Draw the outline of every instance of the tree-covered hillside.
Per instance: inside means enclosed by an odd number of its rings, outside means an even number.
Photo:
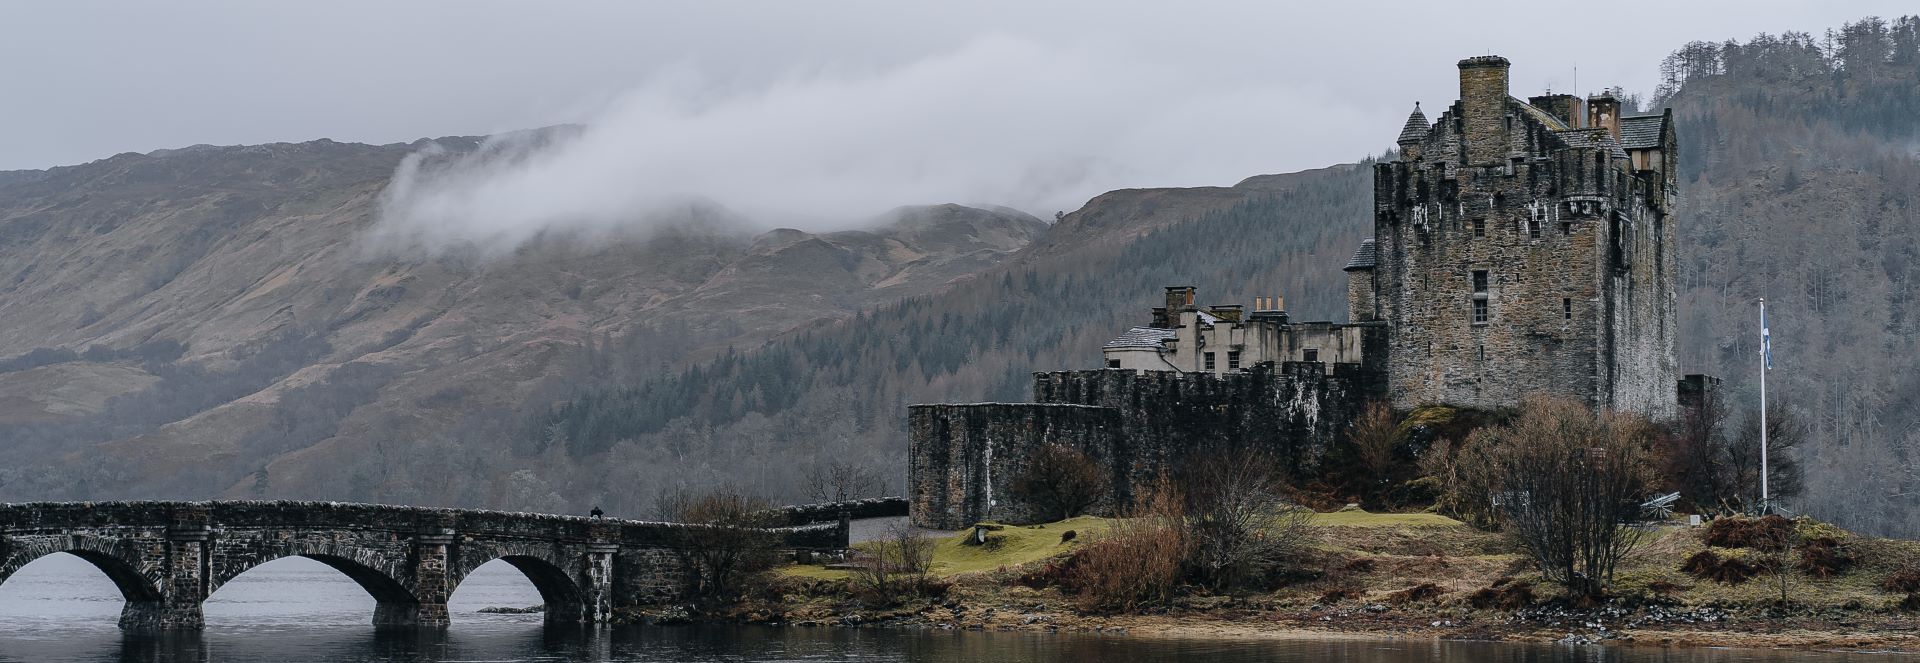
[[[1689,44],[1667,59],[1660,101],[1675,108],[1682,145],[1682,186],[1679,308],[1682,316],[1681,366],[1721,376],[1742,405],[1757,405],[1758,298],[1768,298],[1776,367],[1768,379],[1772,403],[1800,415],[1811,429],[1803,452],[1808,474],[1807,489],[1796,508],[1873,532],[1920,533],[1920,342],[1913,280],[1920,251],[1920,16],[1888,22],[1869,18],[1820,37],[1795,32],[1738,42]]]

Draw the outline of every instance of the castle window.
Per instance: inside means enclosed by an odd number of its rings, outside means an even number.
[[[1203,356],[1204,370],[1211,371],[1215,370],[1216,366],[1216,358],[1214,352],[1205,352]]]
[[[1229,351],[1227,354],[1227,368],[1230,370],[1238,370],[1241,366],[1241,351]]]
[[[1488,323],[1490,317],[1489,296],[1490,275],[1487,270],[1473,270],[1472,275],[1472,324],[1477,325],[1483,325]]]
[[[1571,321],[1573,312],[1572,300],[1569,298],[1563,298],[1563,312],[1564,320]]]
[[[1318,352],[1316,348],[1307,348],[1302,350],[1302,360],[1306,362],[1315,362],[1319,361]]]
[[[1107,367],[1109,368],[1116,369],[1121,368],[1121,361],[1118,359],[1109,359],[1107,362]]]
[[[1472,221],[1473,237],[1485,237],[1486,233],[1486,220],[1482,218],[1477,218]]]

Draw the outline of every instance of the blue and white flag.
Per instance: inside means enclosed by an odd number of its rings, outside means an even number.
[[[1769,370],[1772,368],[1772,360],[1770,340],[1770,333],[1766,317],[1765,309],[1763,304],[1761,311],[1762,337],[1763,364],[1765,368]]]

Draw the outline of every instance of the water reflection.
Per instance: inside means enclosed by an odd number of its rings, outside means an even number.
[[[1411,641],[1322,640],[1227,642],[1035,634],[891,630],[781,629],[751,627],[676,627],[603,629],[535,628],[517,632],[349,633],[332,630],[301,634],[209,633],[205,635],[126,637],[106,648],[73,649],[71,658],[9,658],[4,660],[122,661],[162,662],[251,660],[300,661],[669,661],[700,663],[727,661],[814,662],[818,661],[958,663],[964,661],[1003,661],[1008,663],[1115,662],[1121,663],[1266,662],[1282,663],[1336,661],[1360,663],[1732,663],[1887,661],[1903,657],[1866,654],[1826,654],[1730,650],[1568,647],[1558,645]]]
[[[483,615],[476,610],[487,605],[523,606],[538,603],[537,591],[509,566],[474,576],[453,596],[454,627],[445,631],[376,631],[369,625],[371,601],[350,580],[297,563],[259,568],[224,588],[208,606],[210,627],[203,633],[123,634],[114,626],[120,600],[105,577],[77,559],[40,568],[0,584],[0,663],[270,661],[450,662],[455,661],[671,661],[689,663],[752,661],[959,663],[963,661],[1165,663],[1343,662],[1360,663],[1746,663],[1916,660],[1899,656],[1726,650],[1568,647],[1548,644],[1463,643],[1420,640],[1308,640],[1247,642],[925,630],[866,630],[741,627],[610,628],[546,627],[538,615]]]

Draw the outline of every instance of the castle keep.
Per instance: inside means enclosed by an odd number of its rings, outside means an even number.
[[[1131,502],[1149,482],[1195,453],[1226,446],[1248,446],[1268,452],[1295,478],[1311,477],[1359,410],[1381,400],[1400,410],[1435,404],[1487,409],[1515,406],[1528,395],[1547,393],[1662,420],[1676,415],[1678,390],[1708,384],[1700,375],[1679,383],[1674,359],[1673,210],[1677,147],[1671,113],[1626,117],[1614,96],[1544,95],[1522,101],[1509,95],[1507,59],[1488,55],[1459,61],[1460,99],[1430,123],[1418,103],[1398,136],[1399,156],[1374,165],[1374,224],[1346,266],[1348,322],[1294,322],[1277,296],[1242,305],[1198,306],[1193,286],[1170,287],[1148,323],[1127,330],[1101,348],[1105,369],[1036,374],[1032,403],[915,405],[909,408],[910,510],[916,525],[952,529],[989,519],[1019,523],[1033,520],[1038,512],[1008,490],[1043,444],[1065,444],[1085,452],[1109,479],[1111,492],[1095,510],[1108,513]]]
[[[1440,403],[1485,408],[1512,405],[1529,393],[1546,392],[1573,397],[1593,405],[1667,418],[1675,414],[1673,206],[1676,146],[1671,113],[1621,118],[1620,102],[1611,96],[1547,95],[1523,102],[1508,95],[1508,60],[1488,55],[1460,61],[1460,98],[1430,126],[1417,105],[1399,137],[1400,159],[1375,165],[1375,236],[1349,269],[1352,319],[1387,322],[1389,396],[1397,408]]]

